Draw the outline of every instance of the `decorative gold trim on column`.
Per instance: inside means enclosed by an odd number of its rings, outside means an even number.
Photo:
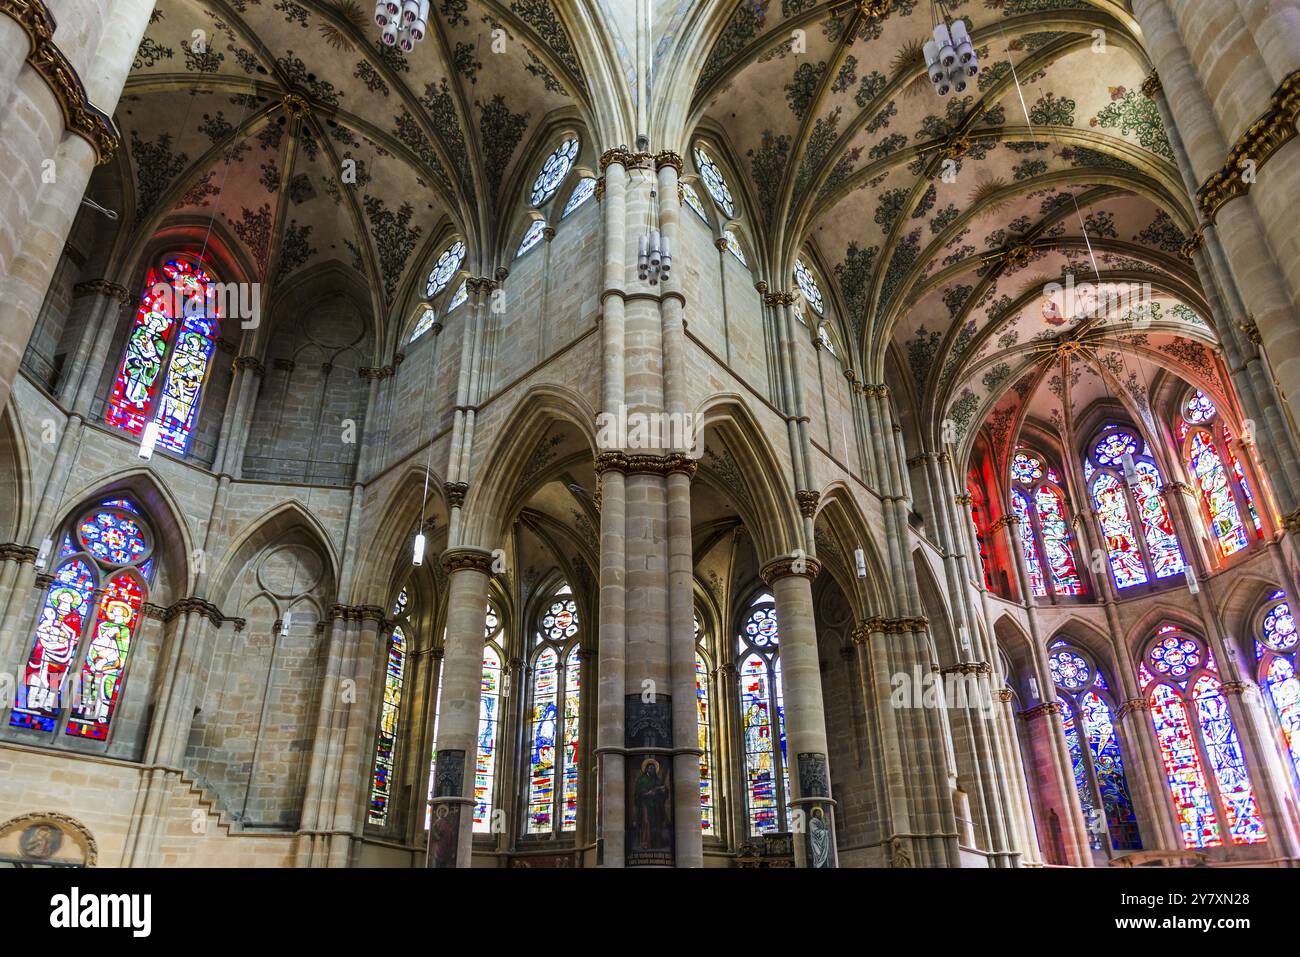
[[[608,166],[616,163],[625,167],[635,164],[636,156],[625,146],[618,146],[604,152],[599,159],[599,166],[602,174],[606,173]]]
[[[959,493],[954,497],[955,504],[968,507],[973,506],[973,497],[970,493],[965,492]]]
[[[1064,712],[1060,703],[1056,701],[1045,702],[1035,707],[1021,711],[1019,716],[1026,721],[1033,720],[1048,714],[1055,714],[1059,715]]]
[[[594,197],[599,204],[603,201],[603,197],[605,193],[606,184],[605,177],[602,176],[597,179],[594,191]]]
[[[1141,711],[1148,711],[1150,708],[1150,702],[1145,698],[1131,698],[1125,700],[1117,710],[1117,718],[1121,720],[1131,713]]]
[[[1255,687],[1250,681],[1228,681],[1221,684],[1221,690],[1224,695],[1241,695]]]
[[[800,489],[796,491],[796,497],[798,501],[801,515],[806,518],[811,518],[815,517],[820,498],[820,493],[815,490]]]
[[[890,12],[892,4],[892,0],[858,0],[859,9],[863,17],[868,18],[882,18]]]
[[[0,12],[15,20],[27,33],[31,46],[26,61],[41,77],[54,95],[60,106],[66,130],[86,140],[95,149],[97,166],[107,163],[121,142],[111,118],[90,103],[83,82],[53,39],[56,23],[42,0],[0,0]]]
[[[595,464],[596,474],[601,475],[607,471],[617,471],[626,474],[653,474],[665,476],[675,473],[681,473],[693,478],[698,466],[698,461],[682,453],[672,453],[665,455],[626,453],[618,451],[609,451],[598,454]]]
[[[764,293],[763,300],[766,305],[773,306],[783,305],[784,306],[792,306],[795,301],[795,295],[791,292]]]
[[[664,150],[655,155],[655,167],[657,171],[666,166],[672,166],[680,177],[683,173],[684,165],[682,157],[674,151],[668,150]]]
[[[451,482],[444,482],[443,488],[449,508],[462,508],[464,504],[469,487],[468,483],[462,482],[453,483]]]
[[[448,574],[462,570],[474,570],[490,576],[492,572],[492,558],[491,553],[481,549],[469,547],[461,547],[449,549],[443,553],[441,560],[443,570]]]
[[[1145,78],[1141,84],[1140,89],[1143,95],[1149,99],[1155,99],[1156,95],[1163,90],[1161,81],[1157,71],[1153,69]]]
[[[929,619],[923,616],[913,617],[885,618],[877,616],[863,621],[854,632],[854,640],[858,641],[858,634],[861,633],[863,642],[873,633],[888,634],[920,633],[925,631],[929,624]]]
[[[1011,689],[1007,688],[999,688],[995,693],[999,701],[1005,704],[1010,703],[1014,700],[1014,695]]]
[[[769,586],[779,579],[788,577],[797,576],[813,580],[818,576],[821,570],[821,564],[817,559],[810,557],[781,556],[766,563],[760,570],[760,576]]]
[[[987,662],[981,661],[977,662],[961,662],[939,669],[943,676],[956,674],[965,675],[992,675],[992,665]]]
[[[1255,171],[1260,170],[1271,157],[1298,135],[1297,122],[1300,118],[1300,69],[1286,77],[1270,99],[1270,108],[1250,125],[1230,149],[1223,167],[1210,175],[1196,193],[1197,206],[1203,218],[1210,223],[1215,222],[1218,210],[1229,201],[1247,194],[1252,186],[1241,177],[1243,161],[1253,161]]]
[[[1179,252],[1183,259],[1190,261],[1193,259],[1195,253],[1201,249],[1203,245],[1204,234],[1202,230],[1198,228],[1180,247]]]

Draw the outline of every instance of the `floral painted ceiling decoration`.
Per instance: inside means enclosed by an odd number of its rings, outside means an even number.
[[[418,295],[435,258],[447,246],[446,222],[457,223],[471,249],[490,249],[513,203],[502,191],[531,156],[541,119],[587,95],[570,33],[554,0],[447,0],[430,5],[428,40],[409,54],[381,43],[371,17],[372,3],[353,0],[159,0],[127,82],[117,117],[137,201],[133,216],[139,230],[152,232],[172,221],[208,224],[268,283],[332,261],[364,277],[367,286],[380,292],[376,310],[384,313],[410,288]],[[206,46],[192,43],[196,28],[205,31]],[[498,34],[505,40],[495,52],[487,47]]]
[[[1197,383],[1214,378],[1214,362],[1196,363],[1197,350],[1213,350],[1216,341],[1188,249],[1196,222],[1147,81],[1149,68],[1114,4],[1100,0],[992,0],[951,5],[968,26],[983,69],[964,92],[938,98],[929,85],[922,50],[932,27],[930,5],[912,0],[893,0],[882,15],[866,16],[858,4],[800,0],[737,1],[699,70],[693,107],[698,121],[726,131],[730,166],[744,174],[756,232],[766,237],[766,261],[791,262],[808,246],[831,268],[824,288],[861,367],[896,369],[919,421],[953,424],[959,444],[988,428],[997,432],[1004,458],[1031,413],[1045,428],[1066,418],[1067,405],[1117,391],[1140,410],[1160,367]],[[1076,337],[1082,344],[1066,377],[1078,380],[1073,397],[1060,389],[1061,344]],[[1099,28],[1112,42],[1094,43]]]

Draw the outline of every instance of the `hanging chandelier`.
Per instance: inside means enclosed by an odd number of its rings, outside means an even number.
[[[924,44],[924,53],[928,74],[935,92],[942,97],[954,90],[959,93],[964,92],[967,86],[967,79],[975,77],[979,72],[978,58],[963,19],[952,21],[940,3],[935,13],[938,22],[933,31],[933,38]]]
[[[418,42],[423,40],[427,31],[427,22],[430,4],[429,0],[379,0],[375,8],[374,19],[376,24],[382,28],[381,39],[384,44],[389,46],[398,45],[403,52],[410,52]]]

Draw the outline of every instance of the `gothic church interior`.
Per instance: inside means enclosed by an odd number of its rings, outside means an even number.
[[[1300,640],[1290,603],[1300,592],[1300,320],[1300,249],[1292,213],[1300,185],[1300,0],[379,0],[0,0],[0,743],[0,865],[7,867],[974,868],[1295,866],[1300,863]]]

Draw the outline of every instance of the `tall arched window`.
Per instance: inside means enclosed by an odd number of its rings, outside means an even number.
[[[65,735],[105,742],[121,695],[130,652],[147,595],[153,568],[154,536],[133,501],[117,498],[87,511],[69,526],[37,623],[10,718],[10,726],[51,733],[65,717]]]
[[[579,774],[579,725],[581,714],[581,641],[578,609],[568,585],[557,590],[538,621],[530,662],[531,678],[526,820],[525,835],[552,835],[576,830]]]
[[[1257,538],[1263,539],[1263,528],[1244,469],[1231,447],[1231,433],[1212,400],[1203,392],[1193,390],[1184,401],[1177,427],[1189,473],[1196,483],[1203,514],[1207,521],[1220,556],[1226,558],[1249,546],[1249,538],[1242,516],[1249,514]],[[1226,463],[1219,450],[1227,455]]]
[[[789,799],[789,789],[778,620],[773,596],[764,592],[750,603],[738,637],[738,672],[740,684],[741,727],[749,832],[754,836],[770,831],[787,830],[786,805]]]
[[[1120,589],[1166,579],[1184,573],[1186,567],[1163,493],[1163,479],[1149,449],[1132,430],[1110,425],[1097,437],[1085,461],[1084,472],[1096,508],[1116,587]],[[1141,535],[1135,529],[1135,520],[1141,523]]]
[[[501,616],[490,602],[486,607],[484,642],[480,697],[480,713],[476,751],[475,806],[473,829],[475,833],[490,833],[492,829],[492,816],[498,754],[503,667],[505,660]]]
[[[698,145],[694,152],[695,166],[710,196],[728,218],[735,218],[735,205],[724,175],[721,170],[705,148]]]
[[[157,445],[178,454],[186,453],[196,419],[202,390],[219,331],[219,312],[214,281],[202,267],[186,259],[175,258],[148,272],[145,291],[125,347],[107,406],[106,424],[140,436],[149,424],[156,426]]]
[[[564,182],[576,159],[579,151],[579,141],[572,137],[567,139],[549,155],[534,181],[530,194],[530,203],[536,207],[541,206],[551,198]]]
[[[1164,625],[1152,639],[1138,674],[1147,698],[1184,844],[1189,848],[1224,846],[1223,822],[1233,845],[1257,844],[1267,840],[1236,731],[1223,693],[1214,658],[1198,639],[1172,625]]]
[[[1112,710],[1107,698],[1109,691],[1100,671],[1075,649],[1059,641],[1048,659],[1062,709],[1067,745],[1071,755],[1075,780],[1085,815],[1089,820],[1090,839],[1095,850],[1101,846],[1101,827],[1092,827],[1094,815],[1098,826],[1104,822],[1112,847],[1117,850],[1141,849],[1135,813],[1125,775],[1123,759],[1115,730]]]
[[[1051,594],[1058,596],[1077,596],[1083,594],[1083,585],[1077,569],[1069,532],[1065,500],[1058,474],[1039,457],[1024,451],[1016,451],[1011,466],[1013,508],[1020,521],[1020,538],[1029,572],[1032,593],[1036,596]],[[1045,565],[1049,574],[1044,577],[1042,569]]]
[[[560,219],[567,218],[570,214],[583,205],[594,196],[597,183],[596,179],[592,177],[586,177],[580,180],[567,201]]]
[[[384,683],[384,691],[374,755],[367,822],[381,827],[387,823],[395,763],[395,754],[408,652],[408,633],[411,610],[407,589],[402,589],[390,613],[395,622],[389,644]]]
[[[1279,590],[1272,594],[1259,615],[1255,643],[1255,649],[1260,683],[1267,689],[1269,699],[1277,717],[1286,751],[1290,757],[1296,781],[1300,787],[1300,678],[1296,676],[1297,654],[1300,649],[1300,638],[1286,592]]]
[[[707,633],[701,628],[700,619],[697,613],[694,620],[694,628],[697,648],[695,666],[698,731],[698,741],[701,752],[699,764],[699,777],[701,820],[701,830],[704,835],[713,835],[715,831],[715,806],[713,776],[712,733],[711,724],[712,714],[710,688],[710,671],[707,644]]]
[[[432,298],[444,290],[460,268],[464,261],[466,253],[466,247],[464,241],[458,240],[450,245],[439,257],[427,278],[426,287],[426,298]]]

